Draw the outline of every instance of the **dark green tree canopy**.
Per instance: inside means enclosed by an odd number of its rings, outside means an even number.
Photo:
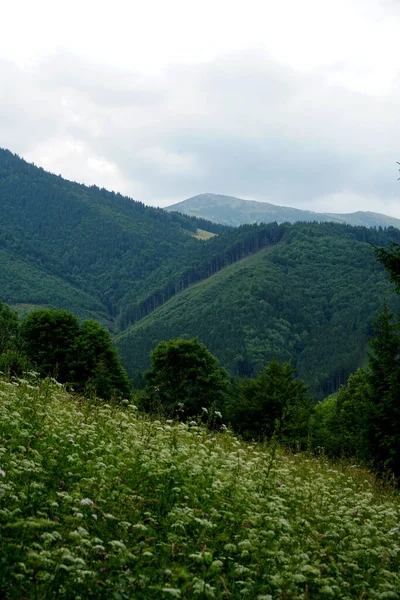
[[[199,415],[203,407],[207,409],[213,404],[220,407],[224,401],[228,388],[228,376],[225,370],[220,366],[219,362],[197,338],[189,340],[179,338],[164,342],[160,342],[151,355],[151,369],[144,374],[147,384],[147,391],[151,400],[159,402],[162,409],[168,414],[179,414],[184,417]]]
[[[92,320],[87,320],[80,325],[78,319],[72,314],[63,310],[45,309],[31,312],[21,324],[21,337],[23,348],[32,363],[35,364],[41,376],[52,376],[56,378],[62,383],[70,383],[76,391],[94,394],[100,397],[107,398],[114,396],[129,395],[131,391],[131,385],[125,370],[122,365],[116,350],[112,345],[110,334],[96,322]]]
[[[112,345],[110,334],[94,320],[87,320],[82,323],[79,334],[74,343],[74,355],[73,370],[75,386],[88,392],[104,398],[109,398],[113,396],[116,390],[123,395],[128,396],[131,392],[132,386],[125,370],[122,365],[116,349]]]
[[[237,384],[237,399],[231,407],[231,416],[234,427],[243,433],[258,437],[265,436],[269,438],[275,433],[279,434],[282,440],[292,444],[304,445],[307,437],[309,421],[312,409],[312,404],[308,394],[308,389],[304,381],[295,379],[295,373],[290,361],[282,364],[275,360],[271,360],[262,370],[256,379],[244,379]]]
[[[74,344],[80,333],[79,321],[75,315],[64,310],[43,309],[31,312],[23,321],[21,325],[21,336],[23,348],[33,363],[37,365],[41,376],[53,376],[64,384],[72,379],[71,367],[74,357]]]
[[[9,308],[9,307],[0,301],[0,354],[11,348],[15,343],[18,330],[19,326],[17,313]]]
[[[386,248],[379,248],[375,247],[375,253],[379,261],[383,264],[385,268],[388,272],[391,280],[396,286],[397,291],[400,292],[400,245],[393,242],[388,249]]]
[[[367,374],[367,380],[369,385],[368,396],[367,426],[366,426],[368,457],[377,472],[388,471],[394,474],[396,478],[400,479],[400,331],[399,320],[392,315],[385,303],[383,310],[378,317],[376,325],[376,336],[370,341],[371,351],[369,357],[369,368]]]

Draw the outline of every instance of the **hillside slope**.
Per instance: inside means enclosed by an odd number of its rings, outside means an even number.
[[[266,223],[274,221],[279,223],[286,222],[292,223],[300,221],[312,222],[316,221],[320,222],[329,221],[367,227],[393,227],[400,228],[400,219],[377,213],[360,211],[348,214],[322,213],[275,205],[267,202],[245,200],[229,196],[208,193],[201,194],[165,208],[169,211],[176,211],[186,214],[204,218],[222,224],[233,226],[250,223]]]
[[[2,260],[0,298],[13,306],[22,303],[42,304],[71,309],[82,317],[90,314],[100,320],[113,321],[118,314],[127,294],[137,297],[148,292],[150,275],[158,283],[174,271],[175,262],[196,253],[203,243],[187,233],[195,233],[198,226],[197,222],[177,214],[170,214],[160,209],[151,208],[130,199],[94,186],[89,187],[68,181],[27,163],[9,151],[0,150],[0,250]]]
[[[386,275],[376,260],[368,240],[381,245],[400,236],[398,230],[383,232],[327,223],[289,225],[281,241],[225,269],[180,293],[115,339],[126,365],[132,376],[148,367],[148,354],[159,341],[179,336],[198,336],[233,374],[250,375],[273,357],[281,361],[291,360],[300,376],[306,380],[315,396],[320,398],[336,390],[352,371],[362,364],[365,358],[367,338],[384,293],[391,290]]]
[[[141,416],[129,401],[119,407],[71,396],[53,382],[3,381],[0,377],[0,428],[2,432],[0,514],[1,537],[0,562],[0,597],[5,600],[40,599],[142,600],[253,599],[395,599],[400,585],[400,563],[399,540],[400,499],[398,493],[375,482],[367,471],[297,453],[288,454],[264,444],[244,443],[228,432],[220,433],[187,424],[166,422]]]

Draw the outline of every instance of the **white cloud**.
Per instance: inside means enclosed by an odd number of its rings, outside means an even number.
[[[235,195],[318,210],[357,210],[363,207],[400,216],[400,206],[396,167],[400,126],[398,111],[400,96],[398,58],[400,51],[400,14],[398,4],[390,1],[306,0],[248,0],[245,4],[238,0],[168,1],[106,1],[62,2],[16,0],[7,7],[7,19],[0,24],[0,118],[1,144],[54,172],[85,183],[109,187],[149,203],[166,204],[205,191]]]

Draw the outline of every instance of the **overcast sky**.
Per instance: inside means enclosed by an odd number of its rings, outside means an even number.
[[[51,171],[76,181],[111,188],[148,204],[164,206],[205,191],[303,208],[336,212],[371,210],[400,217],[400,190],[396,161],[400,159],[400,1],[387,0],[103,0],[14,0],[3,7],[0,25],[0,145]]]

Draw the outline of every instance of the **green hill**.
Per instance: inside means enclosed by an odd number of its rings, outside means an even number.
[[[159,340],[182,335],[199,337],[233,374],[253,374],[270,358],[291,359],[299,374],[304,377],[317,397],[333,392],[364,359],[367,335],[383,294],[389,288],[385,274],[376,262],[369,242],[384,246],[392,240],[400,241],[400,232],[392,228],[382,231],[328,223],[243,225],[237,228],[218,225],[202,219],[156,209],[103,189],[76,184],[31,165],[6,150],[0,150],[0,299],[25,314],[30,307],[47,306],[70,310],[82,318],[94,317],[117,335],[117,343],[132,376],[148,366],[148,353]]]
[[[393,227],[400,228],[400,219],[377,213],[360,211],[348,214],[322,213],[275,205],[267,202],[245,200],[229,196],[206,193],[188,199],[165,208],[170,211],[177,211],[185,214],[204,218],[222,224],[233,226],[250,223],[266,223],[274,221],[279,223],[288,222],[292,223],[301,221],[310,222],[316,221],[321,222],[329,221],[369,227]]]
[[[249,375],[258,370],[272,357],[282,361],[291,360],[298,373],[309,384],[314,395],[319,398],[335,391],[351,372],[364,362],[368,335],[384,294],[389,293],[390,287],[386,275],[376,260],[369,241],[383,245],[391,239],[399,239],[400,232],[394,229],[383,232],[328,223],[314,224],[287,225],[282,239],[275,244],[228,267],[180,293],[116,338],[121,354],[132,376],[148,367],[148,353],[159,341],[180,336],[189,337],[198,336],[232,373]]]
[[[207,229],[207,222],[168,213],[96,187],[88,187],[68,181],[27,163],[7,150],[0,150],[0,253],[2,266],[0,276],[0,298],[9,304],[18,305],[22,303],[51,306],[72,310],[82,317],[90,315],[104,322],[112,323],[130,299],[148,295],[152,286],[170,278],[180,262],[199,250],[202,243],[187,232],[195,234],[198,228]]]

